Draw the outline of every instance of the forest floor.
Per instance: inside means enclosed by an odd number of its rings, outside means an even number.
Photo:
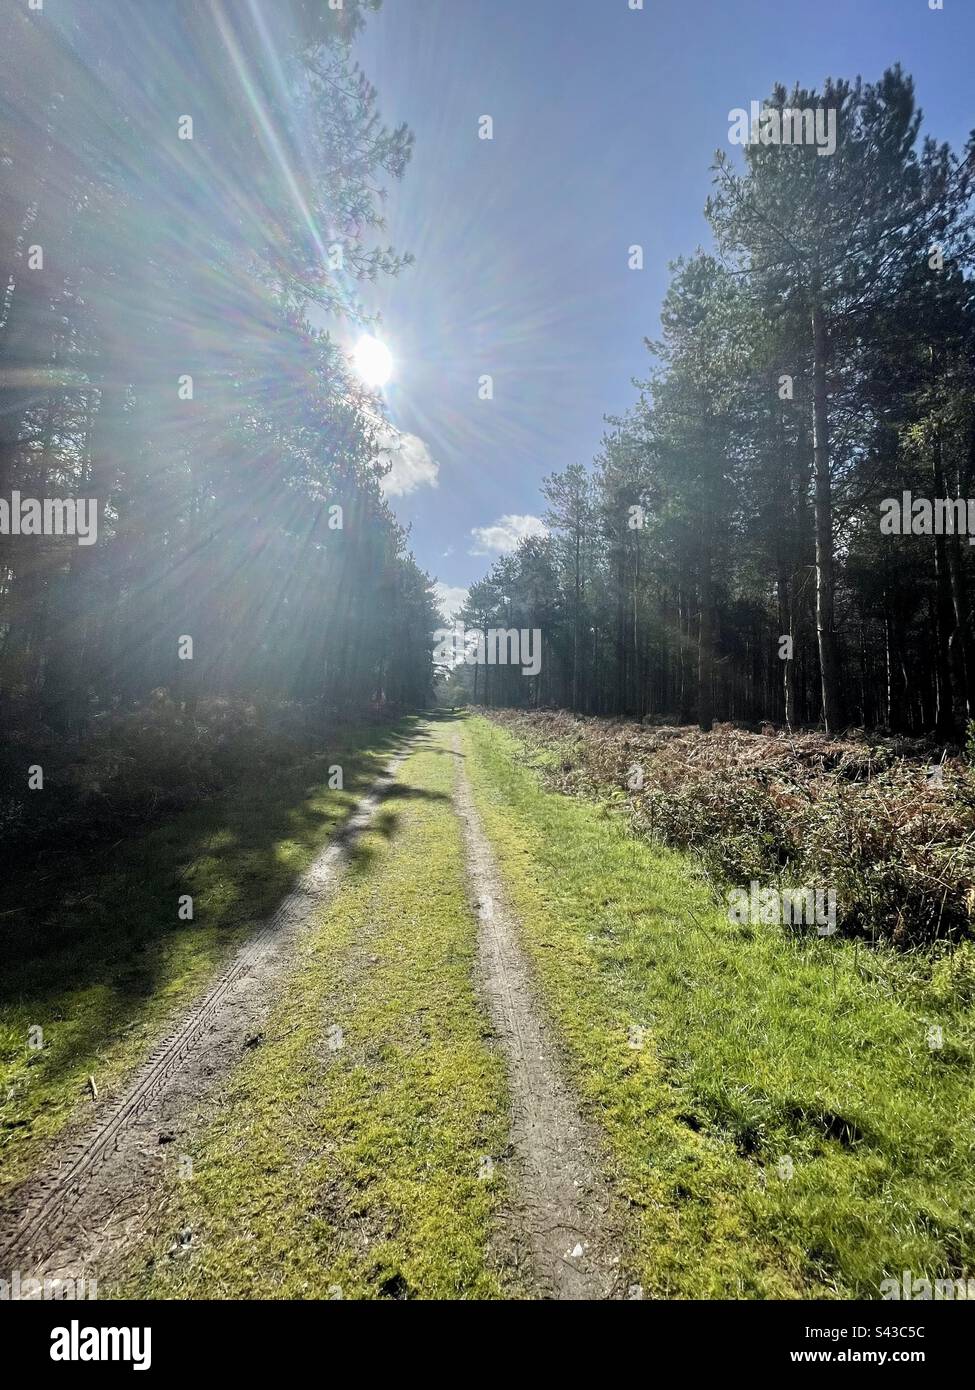
[[[698,858],[635,835],[629,818],[601,799],[546,790],[538,750],[483,717],[439,717],[419,724],[387,779],[355,808],[344,801],[345,834],[323,851],[324,815],[302,852],[314,884],[293,888],[273,943],[236,975],[160,1084],[151,1086],[107,1157],[86,1171],[56,1232],[32,1236],[26,1252],[39,1272],[97,1276],[101,1293],[153,1298],[878,1298],[885,1277],[957,1278],[973,1270],[973,1018],[969,1003],[934,995],[913,953],[729,921]],[[369,784],[391,749],[363,754],[360,784]],[[81,1081],[91,1053],[77,1046],[72,1076]],[[31,1201],[30,1181],[12,1193],[13,1207]],[[925,1040],[937,1022],[946,1044],[934,1051]],[[121,1083],[102,1113],[126,1096]],[[35,1201],[48,1200],[42,1173]]]

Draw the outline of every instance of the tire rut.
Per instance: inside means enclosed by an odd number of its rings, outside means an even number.
[[[543,1295],[558,1300],[602,1300],[624,1297],[621,1265],[610,1223],[611,1193],[600,1175],[600,1143],[592,1127],[583,1120],[537,998],[529,963],[518,939],[517,921],[506,901],[503,883],[492,848],[479,821],[464,763],[458,734],[454,733],[452,746],[457,757],[456,806],[464,828],[469,880],[479,921],[478,941],[481,988],[507,1064],[512,1105],[510,1148],[517,1210],[511,1214],[508,1236],[515,1244],[526,1235],[535,1276]]]

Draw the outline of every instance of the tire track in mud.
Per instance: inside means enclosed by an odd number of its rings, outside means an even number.
[[[515,1245],[527,1237],[534,1274],[543,1296],[559,1300],[605,1300],[625,1297],[622,1271],[611,1220],[611,1193],[600,1175],[600,1144],[591,1126],[583,1120],[537,998],[529,963],[519,942],[516,919],[506,903],[504,887],[493,850],[481,826],[464,766],[459,736],[455,732],[451,747],[457,756],[456,807],[464,829],[469,881],[479,920],[478,943],[481,990],[507,1064],[512,1111],[510,1140],[516,1209],[511,1215],[507,1236]]]
[[[399,767],[417,745],[415,736],[390,762],[269,919],[239,949],[208,990],[151,1053],[107,1113],[35,1175],[8,1195],[0,1212],[0,1269],[29,1268],[33,1274],[81,1278],[87,1271],[101,1277],[99,1262],[127,1243],[142,1222],[168,1150],[191,1131],[194,1110],[208,1096],[237,1059],[272,1003],[276,983],[289,961],[295,938],[333,889],[359,835],[368,826],[394,781]]]

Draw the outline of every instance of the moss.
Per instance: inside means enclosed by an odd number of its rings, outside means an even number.
[[[508,1139],[507,1097],[501,1062],[487,1043],[488,1025],[473,988],[477,927],[467,899],[459,825],[450,801],[453,760],[427,748],[408,759],[372,827],[358,842],[350,873],[308,936],[267,1029],[267,1041],[238,1067],[218,1118],[199,1136],[192,1182],[172,1185],[163,1221],[167,1234],[126,1290],[138,1297],[254,1298],[496,1298],[505,1290],[490,1254],[494,1216],[504,1194],[501,1167],[483,1181],[482,1158],[500,1156]],[[167,1253],[182,1226],[195,1233],[188,1252]]]

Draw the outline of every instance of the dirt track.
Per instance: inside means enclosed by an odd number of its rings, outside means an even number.
[[[358,836],[369,826],[401,763],[423,739],[423,734],[397,756],[270,919],[246,943],[156,1049],[121,1095],[103,1103],[97,1122],[11,1197],[0,1217],[0,1267],[20,1268],[39,1278],[97,1278],[105,1290],[120,1276],[131,1253],[158,1229],[162,1183],[190,1150],[192,1138],[220,1106],[225,1083],[247,1048],[257,1043],[293,960],[297,939],[317,918],[341,878]],[[511,1198],[497,1238],[524,1278],[530,1295],[563,1300],[623,1297],[620,1264],[607,1231],[610,1195],[599,1175],[602,1166],[599,1140],[582,1118],[560,1061],[559,1050],[541,1010],[495,858],[475,809],[458,734],[442,748],[454,752],[453,811],[462,824],[466,876],[477,922],[478,956],[475,980],[507,1071],[511,1109],[510,1143],[503,1159]]]
[[[106,1284],[130,1245],[141,1236],[153,1193],[168,1163],[178,1163],[186,1147],[184,1141],[214,1103],[220,1084],[250,1041],[258,1037],[292,953],[295,938],[335,887],[355,839],[370,822],[410,748],[394,757],[337,835],[323,849],[271,918],[240,948],[201,1000],[182,1016],[117,1099],[105,1106],[94,1125],[9,1197],[0,1216],[0,1267],[29,1269],[35,1277],[96,1277]]]
[[[462,758],[458,757],[456,803],[464,826],[469,878],[479,918],[479,959],[482,990],[507,1064],[512,1107],[511,1145],[514,1186],[518,1201],[510,1235],[517,1240],[519,1230],[528,1243],[536,1278],[543,1295],[561,1300],[603,1299],[619,1295],[620,1264],[607,1245],[606,1227],[610,1195],[599,1179],[599,1145],[590,1127],[584,1124],[559,1059],[558,1050],[541,1011],[491,846],[481,828]],[[452,747],[460,756],[460,740],[455,733]]]

